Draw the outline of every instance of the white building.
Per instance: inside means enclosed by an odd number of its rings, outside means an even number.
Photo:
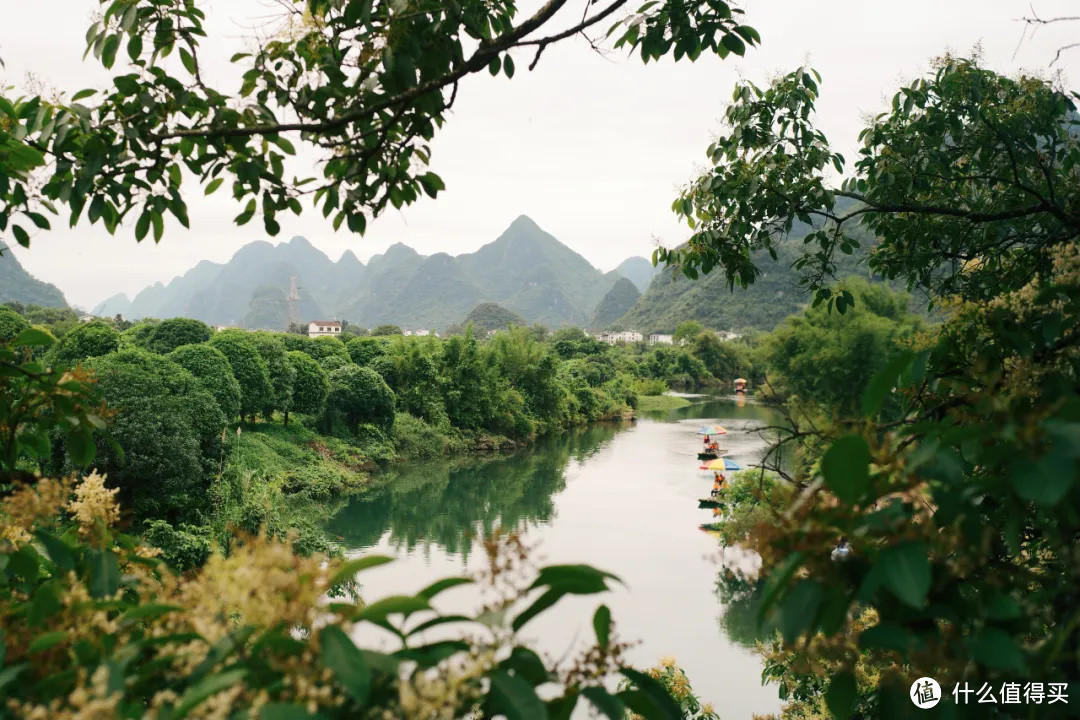
[[[648,337],[649,344],[660,344],[673,345],[674,343],[673,335],[667,334],[653,333]]]
[[[633,331],[612,332],[604,331],[593,336],[598,340],[613,345],[620,342],[627,343],[639,342],[643,340],[643,334]]]
[[[308,337],[335,336],[340,335],[342,328],[341,322],[337,321],[321,320],[314,320],[309,322],[308,327]]]

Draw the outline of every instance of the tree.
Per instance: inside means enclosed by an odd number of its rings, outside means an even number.
[[[327,374],[315,360],[302,351],[288,351],[287,358],[293,368],[294,378],[290,406],[285,410],[284,423],[288,425],[290,410],[317,417],[324,411],[329,391],[329,383]]]
[[[694,321],[683,321],[677,326],[673,336],[673,339],[676,344],[688,343],[700,335],[704,328],[698,323]]]
[[[212,346],[220,351],[227,359],[240,388],[241,394],[240,414],[253,419],[255,414],[263,411],[273,398],[273,390],[266,362],[260,354],[255,344],[243,334],[222,332],[214,335],[210,342]]]
[[[369,365],[376,358],[384,354],[385,350],[384,343],[376,339],[368,337],[357,337],[350,338],[346,344],[347,351],[353,363],[363,366]]]
[[[380,375],[372,369],[349,364],[336,370],[329,375],[330,388],[324,415],[324,426],[332,428],[340,419],[350,431],[355,433],[360,424],[372,424],[387,432],[393,424],[395,409],[395,400],[393,392]]]
[[[196,345],[183,345],[177,348],[168,355],[168,359],[191,373],[208,392],[215,398],[220,409],[227,421],[240,416],[241,400],[241,388],[225,355],[212,345],[204,343]]]
[[[146,341],[146,347],[151,351],[159,354],[166,355],[182,345],[205,343],[211,338],[211,329],[203,322],[188,318],[171,318],[163,321],[152,328]]]
[[[407,8],[393,2],[309,2],[290,20],[288,31],[232,58],[244,70],[237,90],[213,87],[200,68],[199,44],[205,33],[202,9],[187,5],[163,11],[158,0],[132,0],[108,5],[87,32],[87,50],[108,69],[128,63],[130,71],[114,75],[107,91],[84,90],[59,103],[44,97],[4,98],[3,111],[10,126],[2,146],[0,174],[11,180],[0,197],[0,215],[11,219],[15,240],[25,246],[31,241],[23,222],[47,230],[57,202],[69,204],[71,225],[83,215],[114,233],[127,216],[135,220],[135,237],[162,239],[166,211],[187,227],[189,214],[181,191],[186,176],[199,178],[209,194],[231,177],[233,196],[242,209],[236,220],[241,226],[260,214],[267,234],[279,232],[278,212],[302,212],[300,197],[309,196],[337,226],[364,233],[367,218],[441,192],[444,182],[427,168],[430,142],[445,120],[463,77],[487,71],[512,77],[516,69],[510,50],[535,50],[534,66],[546,50],[608,20],[627,0],[587,5],[582,15],[565,0],[546,3],[530,17],[521,17],[515,2],[478,0]],[[742,11],[720,0],[691,3],[663,0],[609,26],[617,47],[639,52],[645,62],[670,54],[695,59],[703,52],[740,55],[760,40],[754,29],[740,24]],[[283,158],[296,152],[291,135],[323,152],[321,180],[287,175]],[[181,60],[177,66],[163,60],[175,50]]]
[[[6,342],[12,340],[21,332],[31,325],[17,312],[9,307],[4,306],[0,306],[0,342]]]
[[[822,306],[808,308],[803,315],[790,318],[762,341],[769,382],[773,390],[783,395],[794,395],[804,401],[815,403],[827,413],[847,417],[857,413],[863,390],[873,376],[907,345],[921,325],[919,319],[907,312],[908,297],[881,285],[871,285],[860,278],[849,278],[838,287],[840,292],[848,292],[855,299],[855,306],[844,313],[832,312]]]
[[[266,419],[270,419],[275,409],[285,413],[292,404],[294,373],[292,363],[288,360],[286,347],[280,335],[267,332],[250,333],[251,340],[267,365],[272,391],[262,411]]]
[[[310,355],[325,368],[329,370],[326,362],[331,358],[335,358],[341,362],[333,365],[334,370],[342,364],[347,364],[351,362],[350,354],[344,342],[339,337],[323,336],[312,339],[307,343],[299,348]]]
[[[71,365],[88,358],[106,355],[117,350],[120,345],[120,333],[108,323],[101,321],[91,321],[77,326],[61,338],[58,343],[51,348],[46,358],[49,363]]]
[[[766,591],[760,617],[776,611],[784,640],[769,649],[766,674],[784,683],[792,697],[843,716],[857,706],[878,717],[907,704],[908,678],[930,675],[942,683],[1067,682],[1077,673],[1080,638],[1076,632],[1078,458],[1075,435],[1080,409],[1077,352],[1080,316],[1080,124],[1072,95],[1037,77],[1005,78],[981,67],[977,59],[949,58],[895,94],[890,110],[870,120],[853,173],[836,186],[827,179],[828,167],[843,174],[846,162],[813,124],[819,77],[799,69],[764,88],[742,84],[726,114],[727,130],[709,149],[711,166],[673,205],[696,231],[685,248],[657,253],[692,275],[722,267],[731,285],[753,283],[763,270],[751,259],[770,252],[797,221],[815,226],[796,264],[821,313],[868,312],[857,324],[892,315],[900,303],[858,297],[856,288],[832,285],[835,256],[855,251],[852,225],[859,223],[877,238],[866,261],[874,273],[905,282],[949,310],[942,325],[921,334],[875,368],[857,367],[835,419],[788,404],[788,420],[764,463],[795,487],[797,501],[774,510],[750,544],[762,556]],[[822,349],[856,357],[886,349],[872,343],[837,344],[837,334],[802,326]],[[790,347],[781,356],[802,357],[802,347]],[[855,681],[876,674],[874,688]],[[839,326],[821,314],[813,324]],[[847,557],[833,553],[846,538]]]
[[[403,331],[399,326],[391,324],[383,324],[372,329],[371,336],[375,337],[386,336],[403,335]]]
[[[690,346],[691,351],[694,356],[701,360],[708,372],[719,381],[727,383],[736,378],[750,375],[750,365],[742,347],[729,342],[722,341],[716,333],[711,331],[703,331],[696,336]]]
[[[120,496],[140,519],[157,517],[176,521],[204,509],[208,499],[207,489],[220,460],[220,441],[225,421],[216,401],[187,370],[165,358],[142,350],[127,350],[92,359],[89,363],[104,399],[115,412],[109,421],[108,435],[123,452],[110,443],[99,441],[93,467],[105,474],[120,490]]]

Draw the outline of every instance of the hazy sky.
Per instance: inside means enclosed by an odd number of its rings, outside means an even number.
[[[1023,28],[1017,19],[1030,12],[1028,0],[908,0],[902,3],[877,0],[750,0],[745,21],[758,29],[764,42],[744,58],[644,65],[622,55],[597,56],[578,40],[549,48],[535,71],[524,71],[532,55],[519,57],[513,81],[485,73],[465,79],[448,123],[434,141],[432,168],[447,182],[446,192],[399,212],[391,211],[370,225],[365,238],[334,231],[318,212],[282,216],[281,241],[301,233],[334,259],[350,248],[363,260],[400,241],[425,254],[469,252],[495,239],[518,214],[525,214],[605,271],[631,255],[649,255],[657,240],[676,245],[687,233],[669,210],[678,187],[702,167],[704,153],[739,77],[762,81],[806,63],[823,74],[819,126],[849,158],[864,116],[883,110],[898,85],[926,70],[929,59],[946,51],[966,52],[979,42],[988,65],[1001,72],[1046,68],[1058,47],[1078,39],[1080,24],[1047,26],[1018,46]],[[194,186],[187,190],[192,230],[171,223],[161,244],[135,242],[132,226],[111,237],[97,225],[37,233],[29,251],[15,250],[20,262],[39,278],[56,284],[74,304],[87,307],[119,291],[133,294],[147,284],[181,274],[202,259],[225,261],[243,244],[264,237],[259,222],[237,229],[230,220],[240,211],[222,191],[208,200]],[[69,91],[104,84],[105,74],[93,61],[81,62],[86,26],[97,3],[92,0],[5,0],[0,35],[3,85],[26,86],[29,72],[47,86]],[[204,1],[211,38],[201,52],[213,78],[225,82],[236,75],[226,60],[273,8],[266,0]],[[1075,13],[1075,0],[1034,0],[1040,17]],[[1055,67],[1073,82],[1080,78],[1080,50],[1072,51]],[[526,11],[538,3],[523,0]]]

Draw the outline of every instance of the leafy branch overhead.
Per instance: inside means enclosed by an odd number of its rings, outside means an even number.
[[[740,24],[741,11],[720,0],[649,2],[630,13],[626,0],[583,4],[551,0],[526,17],[513,0],[294,0],[282,3],[281,31],[249,53],[236,53],[231,61],[245,68],[239,88],[214,87],[204,75],[201,51],[208,42],[203,11],[191,0],[112,0],[86,34],[86,53],[117,72],[110,88],[81,90],[65,101],[0,96],[0,232],[9,229],[20,244],[29,245],[31,226],[46,230],[65,203],[72,227],[84,216],[113,233],[126,221],[133,221],[136,238],[162,238],[166,213],[188,227],[188,205],[180,189],[191,175],[211,194],[227,183],[241,210],[234,220],[242,226],[260,215],[267,234],[278,233],[280,212],[301,213],[306,198],[338,227],[363,234],[367,221],[389,207],[400,208],[445,189],[441,178],[429,170],[430,144],[454,103],[462,78],[484,71],[514,77],[513,51],[533,52],[532,69],[548,47],[607,25],[615,47],[637,52],[646,61],[668,55],[695,59],[704,52],[741,54],[759,39],[754,29]],[[317,153],[321,174],[307,177],[290,176],[288,162],[300,144]]]
[[[1004,287],[1017,287],[1050,270],[1054,249],[1080,237],[1080,211],[1070,200],[1077,181],[1080,143],[1074,96],[1034,77],[1006,78],[980,67],[977,60],[943,58],[932,76],[918,79],[893,96],[891,110],[876,116],[860,135],[861,148],[852,174],[836,184],[831,178],[845,175],[848,165],[813,122],[821,78],[813,70],[799,69],[763,88],[750,83],[739,84],[725,118],[727,130],[707,151],[712,167],[686,188],[672,207],[695,231],[684,248],[657,251],[656,260],[680,265],[689,277],[722,266],[729,284],[747,286],[761,274],[754,254],[767,253],[776,259],[778,243],[799,224],[813,229],[804,236],[805,248],[794,264],[816,297],[843,312],[853,298],[830,290],[839,253],[851,255],[860,244],[851,225],[860,224],[878,239],[868,258],[871,272],[933,294],[986,300]]]

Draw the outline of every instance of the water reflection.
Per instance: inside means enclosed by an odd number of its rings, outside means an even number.
[[[378,487],[355,497],[331,521],[327,529],[345,546],[354,549],[369,548],[385,540],[396,552],[411,552],[419,547],[428,550],[433,543],[447,551],[468,558],[476,538],[485,536],[498,527],[520,530],[551,522],[555,515],[554,496],[565,488],[566,471],[571,461],[582,463],[595,455],[618,432],[620,425],[598,425],[555,439],[544,441],[528,451],[509,457],[485,461],[431,462],[400,468],[380,479]]]

